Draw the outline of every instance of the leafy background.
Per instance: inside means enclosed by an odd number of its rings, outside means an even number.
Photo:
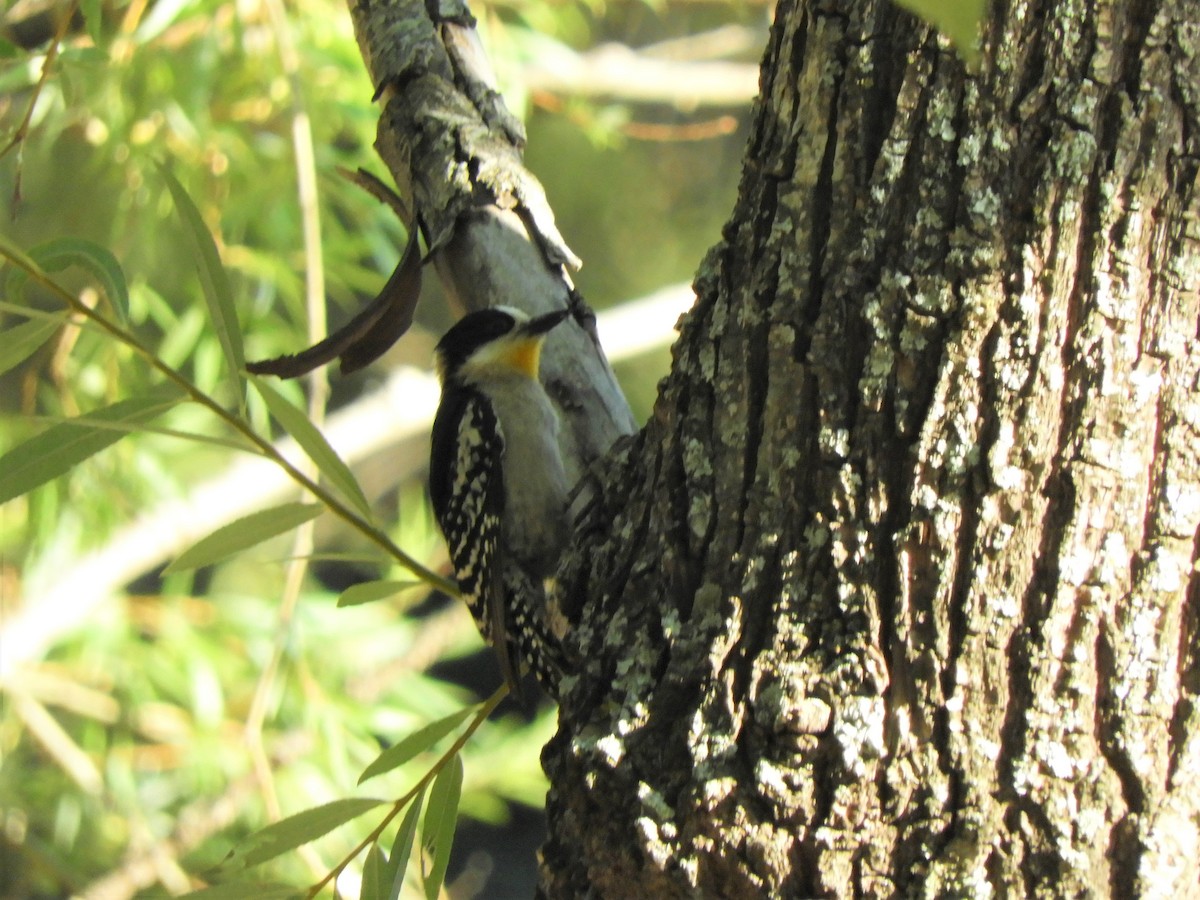
[[[490,694],[500,679],[463,608],[423,588],[360,533],[331,515],[211,565],[163,567],[193,542],[203,509],[266,509],[304,496],[257,497],[255,480],[229,482],[246,460],[244,439],[212,411],[188,402],[74,467],[68,474],[0,505],[0,895],[121,897],[183,893],[204,885],[220,861],[270,821],[346,797],[401,797],[438,757],[429,751],[359,788],[359,775],[381,750]],[[293,352],[348,317],[380,289],[406,238],[394,216],[338,172],[359,167],[384,175],[371,147],[377,113],[344,7],[321,0],[285,7],[276,0],[86,0],[64,19],[62,4],[6,3],[0,50],[0,238],[36,256],[62,286],[129,329],[153,354],[231,411],[239,407],[197,268],[198,247],[168,186],[174,177],[214,237],[249,358]],[[472,5],[507,97],[529,128],[528,163],[547,189],[564,235],[586,263],[575,281],[598,310],[688,280],[731,209],[750,98],[715,102],[683,95],[644,100],[582,92],[538,71],[561,59],[594,65],[594,49],[612,42],[670,58],[739,62],[750,78],[767,34],[768,4],[743,0],[513,0]],[[9,264],[0,278],[0,455],[74,417],[147,392],[162,379],[140,354],[75,315],[64,325],[62,298]],[[545,788],[537,753],[555,727],[552,708],[521,709],[509,701],[488,717],[462,748],[461,814],[443,896],[530,896]],[[382,533],[420,564],[444,572],[445,557],[423,494],[425,437],[393,437],[353,467]],[[359,375],[275,388],[317,418],[352,411],[397,372],[427,372],[432,345],[454,316],[430,283],[413,329],[384,360]],[[302,887],[322,879],[373,826],[368,815],[253,870],[255,878]],[[641,421],[668,362],[665,332],[658,348],[619,364],[618,375]],[[246,418],[262,435],[280,435],[258,393],[250,390]],[[14,335],[30,321],[49,321],[29,355],[16,359]],[[307,212],[297,176],[315,173],[315,202]],[[365,855],[338,882],[353,897]],[[104,247],[127,287],[103,279]],[[111,587],[94,563],[116,559]],[[422,894],[416,865],[404,890]],[[399,819],[380,841],[388,849]]]

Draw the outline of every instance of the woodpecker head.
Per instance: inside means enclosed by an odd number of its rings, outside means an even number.
[[[511,307],[496,307],[470,313],[453,326],[440,340],[435,350],[435,362],[439,377],[444,385],[450,378],[465,381],[493,381],[498,378],[520,375],[537,380],[541,347],[547,333],[565,319],[570,312],[565,309],[532,318],[522,311]]]

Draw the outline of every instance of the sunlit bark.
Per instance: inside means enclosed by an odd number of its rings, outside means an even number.
[[[562,703],[560,732],[543,757],[552,782],[542,888],[548,897],[795,896],[1198,896],[1200,881],[1200,461],[1200,51],[1194,4],[1173,0],[995,3],[980,73],[973,76],[937,37],[888,2],[783,0],[770,38],[738,204],[697,279],[699,303],[686,320],[652,422],[610,463],[606,493],[577,531],[577,555],[563,575],[586,609],[576,635],[587,668]]]

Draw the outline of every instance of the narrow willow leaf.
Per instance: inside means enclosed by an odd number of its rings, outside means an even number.
[[[107,248],[88,240],[66,237],[52,240],[31,249],[30,254],[46,272],[59,271],[73,265],[83,268],[97,281],[122,321],[128,321],[129,297],[125,275],[117,259]]]
[[[240,399],[243,395],[240,385],[245,361],[240,328],[227,275],[221,264],[216,245],[198,209],[183,187],[165,167],[160,166],[159,170],[171,194],[189,237],[207,305],[229,369],[230,381]]]
[[[291,530],[319,515],[325,508],[319,504],[288,503],[250,514],[221,527],[186,550],[163,571],[167,573],[184,571],[214,564],[273,537]]]
[[[162,389],[140,397],[129,398],[71,421],[53,426],[13,448],[0,459],[0,505],[63,474],[178,403],[180,398],[175,390]]]
[[[402,591],[415,586],[420,583],[411,581],[377,580],[354,585],[343,591],[339,596],[337,603],[337,607],[346,607],[364,604],[389,598]]]
[[[424,883],[426,900],[437,900],[447,868],[457,822],[457,816],[463,778],[463,767],[460,755],[455,754],[438,774],[429,793],[429,801],[422,828],[422,841],[432,855],[432,861]]]
[[[983,18],[986,12],[986,0],[894,0],[898,5],[914,13],[946,35],[971,70],[977,72],[980,59],[979,42]]]
[[[251,376],[251,382],[264,400],[271,414],[291,437],[296,441],[326,479],[365,518],[370,518],[369,506],[359,485],[348,467],[317,428],[311,422],[305,413],[281,395],[263,379]]]
[[[2,343],[0,343],[0,373],[8,371],[26,359],[47,341],[52,334],[66,322],[66,314],[51,318],[37,318],[4,330]]]
[[[134,427],[118,422],[103,422],[90,417],[83,417],[80,421],[95,427],[116,432],[123,435],[135,432],[164,436],[194,443],[215,446],[261,456],[265,456],[258,447],[251,445],[240,437],[225,437],[209,435],[146,424],[139,424]],[[54,425],[74,423],[76,419],[63,416],[28,416],[27,421]],[[370,562],[379,563],[378,558],[371,558]]]
[[[383,752],[363,771],[358,782],[360,785],[371,778],[392,770],[406,763],[418,754],[427,750],[457,727],[479,708],[476,705],[462,709],[424,727]]]
[[[272,824],[249,836],[237,846],[221,864],[220,869],[248,868],[262,863],[323,836],[344,824],[381,805],[384,801],[365,798],[348,798],[334,801],[296,814]]]
[[[425,791],[423,787],[412,800],[393,841],[386,871],[390,884],[388,900],[398,900],[401,892],[412,851],[416,829],[425,795]]]
[[[187,900],[289,900],[302,897],[304,893],[293,886],[276,883],[248,882],[235,881],[229,883],[215,885],[182,895]]]
[[[384,900],[386,893],[391,884],[384,881],[388,861],[377,844],[373,844],[369,849],[364,864],[359,896],[361,900]]]

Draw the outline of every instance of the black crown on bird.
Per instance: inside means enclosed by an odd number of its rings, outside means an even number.
[[[564,320],[569,314],[568,310],[559,310],[532,318],[520,310],[502,306],[472,312],[460,320],[447,331],[436,346],[435,355],[438,371],[443,381],[458,372],[466,361],[471,359],[481,348],[507,337],[535,338],[544,335]]]

